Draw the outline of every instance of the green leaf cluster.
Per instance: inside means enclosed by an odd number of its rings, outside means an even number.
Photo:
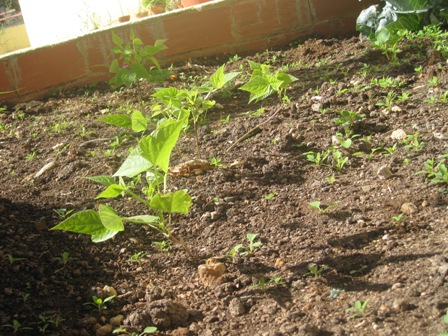
[[[290,84],[297,80],[297,78],[291,75],[278,71],[272,73],[268,64],[262,64],[248,60],[252,73],[248,82],[239,88],[250,93],[249,102],[250,103],[254,101],[257,102],[266,98],[275,92],[280,96],[284,93]]]
[[[129,86],[140,79],[145,79],[149,81],[161,81],[165,79],[169,76],[169,72],[161,69],[160,64],[154,55],[168,48],[165,44],[166,40],[156,40],[154,45],[145,45],[141,39],[135,36],[135,32],[130,32],[130,42],[126,43],[116,34],[112,32],[112,40],[115,45],[112,52],[118,57],[112,61],[108,71],[114,74],[110,81],[114,87]]]

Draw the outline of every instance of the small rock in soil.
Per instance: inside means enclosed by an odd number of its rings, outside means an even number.
[[[245,313],[245,309],[244,305],[239,298],[235,298],[230,301],[229,306],[228,308],[231,315],[234,316],[239,316],[244,314]]]
[[[416,213],[418,210],[417,206],[412,203],[408,203],[410,202],[402,204],[401,208],[401,212],[407,215]]]
[[[152,302],[147,305],[147,310],[148,310],[154,325],[158,327],[166,328],[182,326],[188,319],[189,313],[187,308],[181,304],[171,300],[163,299]]]
[[[207,260],[205,265],[199,265],[198,270],[199,277],[204,286],[210,287],[214,287],[219,285],[224,282],[222,275],[224,275],[226,271],[226,266],[215,258],[211,258]]]

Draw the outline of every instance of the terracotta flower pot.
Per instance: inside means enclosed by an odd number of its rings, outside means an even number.
[[[150,8],[151,13],[156,15],[159,14],[164,13],[165,11],[165,5],[155,5]]]
[[[183,8],[193,6],[199,4],[205,3],[210,1],[212,0],[181,0],[181,5]]]
[[[129,21],[130,19],[130,15],[123,15],[125,16],[118,17],[118,22],[122,23],[125,22]]]
[[[148,11],[143,11],[145,12],[140,12],[135,14],[136,18],[143,18],[148,16]]]

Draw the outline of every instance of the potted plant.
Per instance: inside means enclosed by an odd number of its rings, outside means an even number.
[[[210,1],[212,0],[181,0],[181,5],[183,8],[193,6],[199,4],[205,3]]]
[[[145,6],[144,2],[141,0],[139,3],[139,7],[137,13],[135,14],[136,18],[142,18],[148,16],[148,10],[147,6]]]
[[[160,14],[164,12],[165,12],[165,8],[168,0],[142,0],[145,7],[150,9],[150,12],[153,14]]]
[[[129,14],[125,14],[122,7],[121,0],[118,0],[119,7],[120,9],[121,15],[122,16],[118,17],[118,22],[122,23],[123,22],[129,21],[130,20],[130,16]]]

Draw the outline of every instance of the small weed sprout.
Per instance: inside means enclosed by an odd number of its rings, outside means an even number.
[[[448,326],[448,313],[443,316],[443,320],[446,326],[447,324]],[[448,336],[448,332],[444,332],[438,335],[439,336]]]
[[[153,333],[157,331],[157,327],[150,326],[152,327],[147,327],[142,331],[144,332],[140,333],[132,332],[132,334],[128,333],[126,329],[124,328],[119,328],[115,329],[112,333],[114,334],[118,334],[125,333],[126,335],[135,336],[142,336]]]
[[[9,328],[13,330],[13,334],[15,335],[16,334],[20,331],[28,330],[32,330],[32,328],[23,326],[18,320],[14,319],[12,323],[8,324],[2,324],[0,327],[3,328]]]
[[[107,297],[104,299],[98,297],[94,295],[93,297],[92,295],[92,302],[87,302],[83,304],[86,305],[93,306],[96,311],[101,315],[102,311],[106,310],[107,308],[106,304],[107,302],[112,300],[116,297],[115,295]]]
[[[70,261],[76,260],[76,258],[71,257],[69,253],[69,252],[66,251],[60,254],[62,255],[59,257],[55,257],[54,260],[56,260],[65,267]]]
[[[270,194],[263,195],[262,198],[268,201],[273,200],[276,196],[278,194],[274,193],[268,193]]]
[[[69,210],[65,208],[60,208],[58,209],[54,209],[53,211],[58,215],[60,219],[63,219],[70,215],[74,210],[73,209]]]
[[[370,313],[371,312],[367,310],[367,306],[369,302],[369,299],[367,299],[367,300],[363,302],[359,300],[357,300],[353,306],[346,309],[347,312],[351,312],[353,314],[349,317],[352,318],[358,318],[368,316]]]
[[[369,267],[366,265],[361,265],[361,267],[357,269],[353,270],[352,270],[348,273],[351,275],[361,274]]]
[[[340,201],[336,201],[332,202],[326,206],[323,206],[321,202],[319,201],[313,201],[309,203],[309,207],[310,209],[318,211],[320,214],[324,214],[328,212],[329,210],[338,204],[339,204]]]
[[[210,164],[216,167],[220,167],[222,166],[222,162],[221,159],[217,158],[213,156],[209,158],[209,160]]]
[[[405,214],[401,213],[395,216],[391,217],[391,221],[392,221],[397,224],[401,224],[403,222],[404,218],[403,219],[404,215]]]
[[[262,245],[262,241],[255,241],[258,235],[259,234],[249,233],[246,236],[248,243],[247,245],[243,244],[239,244],[235,245],[229,253],[228,256],[232,257],[239,256],[251,256],[255,254],[256,249]]]
[[[344,291],[343,289],[333,288],[330,291],[329,296],[334,299],[335,299]]]
[[[14,264],[15,262],[20,261],[26,260],[26,258],[21,258],[15,257],[11,254],[7,254],[7,258],[10,264]]]
[[[421,174],[425,174],[426,180],[434,184],[448,185],[448,169],[445,163],[447,157],[448,159],[448,152],[438,157],[438,162],[434,158],[426,161],[424,165],[424,169],[416,173],[417,175]]]
[[[129,257],[126,261],[127,263],[131,264],[135,263],[141,266],[141,260],[146,254],[146,252],[142,251],[135,253]]]
[[[322,272],[328,268],[328,267],[329,266],[325,265],[320,266],[316,264],[312,264],[308,266],[308,273],[307,271],[304,275],[304,277],[310,276],[319,277],[322,273]]]
[[[281,277],[276,277],[271,279],[267,281],[266,279],[262,277],[258,282],[251,286],[251,287],[261,289],[259,290],[266,291],[269,287],[280,286],[281,286],[285,284],[282,280]]]
[[[161,252],[169,252],[171,248],[172,242],[168,240],[165,240],[161,241],[156,241],[152,242],[152,246],[159,250]]]

